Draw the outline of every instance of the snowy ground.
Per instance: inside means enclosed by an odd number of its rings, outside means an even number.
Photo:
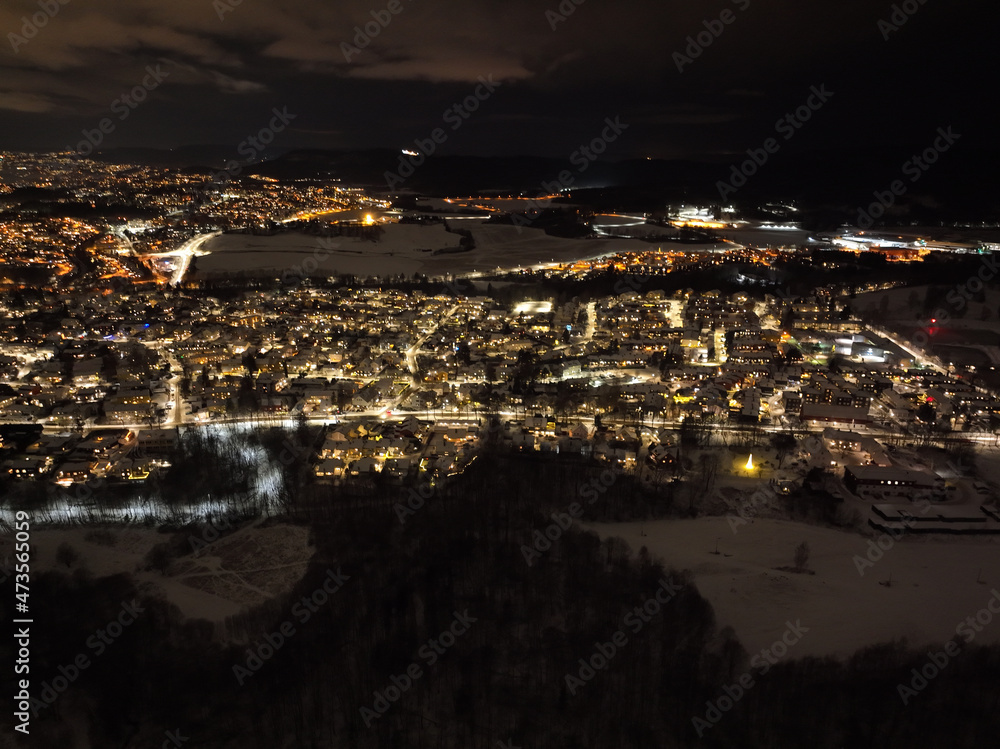
[[[847,655],[870,644],[905,637],[911,646],[920,647],[952,638],[959,623],[984,608],[994,588],[1000,589],[1000,541],[970,538],[954,539],[909,538],[895,544],[861,576],[854,556],[867,559],[869,536],[780,520],[759,519],[734,529],[726,517],[714,517],[689,520],[666,520],[642,523],[594,524],[586,526],[603,536],[620,536],[636,551],[644,546],[669,567],[692,570],[699,590],[714,607],[719,627],[730,625],[750,654],[770,645],[784,633],[787,620],[800,621],[809,631],[795,648],[795,655]],[[794,549],[804,540],[812,547],[809,567],[815,574],[799,574],[779,569],[792,566]],[[996,621],[977,636],[976,642],[1000,642],[1000,621]],[[882,585],[891,577],[891,586]]]
[[[895,227],[886,229],[883,234],[894,235],[910,240],[921,239],[947,243],[968,243],[978,241],[996,242],[1000,241],[1000,230],[993,228],[964,228],[921,226]]]
[[[318,263],[317,275],[352,274],[361,276],[424,273],[432,277],[535,266],[543,264],[595,258],[616,252],[650,250],[652,245],[636,240],[611,238],[589,239],[566,239],[549,236],[539,229],[489,224],[476,220],[454,222],[455,228],[472,231],[477,246],[473,251],[433,254],[438,250],[458,248],[461,236],[448,232],[440,225],[425,226],[401,224],[385,224],[381,238],[376,242],[346,237],[332,239],[338,245],[328,250],[318,237],[299,234],[284,234],[276,236],[224,235],[212,240],[203,247],[211,254],[197,259],[198,272],[211,274],[245,271],[273,271],[279,275],[287,270],[293,274],[307,259],[313,258],[305,267],[312,268],[314,262]]]
[[[195,543],[184,544],[193,551],[174,562],[165,575],[144,569],[146,555],[157,544],[167,541],[169,536],[155,530],[117,527],[107,529],[114,537],[113,547],[86,538],[94,528],[38,529],[31,534],[35,552],[32,561],[32,574],[57,569],[67,573],[84,566],[96,577],[125,573],[133,575],[141,589],[152,595],[160,595],[176,605],[186,617],[218,621],[288,590],[303,576],[313,549],[308,544],[308,530],[298,526],[279,524],[261,527],[255,523],[215,541],[212,535],[195,535]],[[81,557],[71,568],[56,562],[56,551],[62,543],[68,543]],[[0,558],[12,553],[10,538],[4,538],[0,545]]]
[[[885,298],[885,310],[890,320],[912,320],[916,318],[923,318],[923,304],[928,292],[928,286],[908,286],[865,293],[857,296],[851,303],[853,309],[875,313],[881,309]],[[947,301],[942,305],[949,314],[949,325],[953,327],[992,327],[996,325],[995,316],[989,315],[986,321],[982,321],[983,303],[968,299],[961,310],[954,309]],[[989,288],[985,292],[985,304],[988,310],[995,310],[1000,300],[1000,293]]]
[[[811,236],[810,232],[798,229],[777,229],[755,228],[746,228],[742,229],[724,229],[718,231],[719,236],[747,246],[758,247],[782,247],[808,245]]]
[[[859,296],[850,304],[856,311],[878,316],[883,325],[896,331],[904,340],[909,339],[920,329],[929,336],[930,348],[944,363],[964,366],[973,365],[982,371],[1000,366],[1000,320],[997,316],[997,310],[1000,305],[1000,293],[991,289],[984,291],[983,301],[963,300],[960,307],[953,300],[963,298],[956,292],[952,291],[929,311],[923,308],[928,292],[928,286],[914,286],[868,293]],[[940,324],[928,326],[927,317],[938,319]],[[988,376],[995,385],[995,376]]]
[[[870,644],[905,637],[911,646],[922,647],[949,639],[962,621],[980,611],[1000,586],[1000,538],[909,538],[892,544],[880,557],[869,551],[872,537],[782,520],[760,519],[738,524],[726,516],[695,519],[584,525],[603,536],[621,536],[636,552],[642,545],[671,568],[692,570],[697,587],[715,609],[718,626],[731,626],[751,654],[771,644],[784,632],[788,619],[810,629],[796,648],[796,655],[848,655]],[[84,565],[95,576],[130,572],[144,590],[172,601],[185,616],[218,621],[289,589],[301,578],[312,553],[306,528],[279,524],[266,527],[250,526],[175,561],[166,575],[142,569],[148,550],[168,537],[154,530],[115,528],[113,548],[84,538],[90,529],[38,530],[31,535],[37,551],[32,563],[35,574],[57,568],[68,571]],[[810,547],[809,575],[790,572],[794,549],[804,540]],[[82,556],[72,568],[56,565],[56,548],[66,541]],[[979,633],[976,642],[1000,642],[1000,620]],[[12,551],[9,537],[0,544],[0,557]],[[858,559],[875,559],[859,573]]]

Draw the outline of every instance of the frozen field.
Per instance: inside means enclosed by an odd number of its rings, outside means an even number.
[[[783,247],[805,245],[809,243],[810,232],[799,229],[778,229],[756,228],[746,228],[744,229],[725,229],[717,231],[720,236],[746,246],[757,247]]]
[[[112,546],[88,538],[88,528],[38,529],[31,536],[36,551],[32,561],[34,575],[49,570],[73,571],[82,566],[98,577],[123,573],[132,574],[139,587],[148,593],[161,596],[177,606],[185,617],[218,621],[290,590],[304,574],[313,550],[308,543],[308,529],[282,523],[263,527],[254,523],[220,539],[210,534],[192,536],[186,545],[191,551],[175,559],[165,574],[144,569],[146,556],[155,545],[167,541],[169,536],[152,529],[129,527],[112,527],[108,529],[114,541]],[[63,542],[69,544],[81,557],[71,568],[57,562],[56,551]],[[10,553],[12,545],[5,538],[0,550],[3,555]]]
[[[203,249],[210,253],[196,260],[199,273],[211,275],[245,272],[259,274],[265,272],[296,274],[316,266],[315,275],[353,274],[362,276],[422,273],[432,277],[450,274],[465,274],[593,258],[617,252],[648,250],[652,245],[629,239],[564,239],[546,235],[543,231],[526,227],[488,225],[480,221],[454,221],[455,228],[472,231],[476,244],[475,250],[458,252],[461,236],[447,231],[440,225],[425,226],[387,223],[378,242],[345,237],[324,241],[317,237],[300,234],[286,234],[274,236],[222,235],[208,242]]]
[[[772,644],[785,630],[788,619],[810,629],[795,649],[794,656],[847,656],[868,645],[905,637],[910,646],[919,648],[951,639],[960,623],[984,608],[1000,584],[1000,538],[910,538],[894,544],[861,575],[854,557],[867,558],[870,537],[782,520],[757,519],[734,530],[725,516],[695,519],[584,525],[602,536],[621,536],[635,551],[644,546],[668,567],[691,570],[698,589],[714,608],[718,627],[731,626],[748,652],[753,653]],[[217,621],[290,589],[303,575],[312,552],[305,529],[285,524],[260,527],[255,524],[175,560],[165,575],[143,569],[146,553],[167,537],[153,530],[114,527],[115,545],[110,547],[87,540],[85,528],[37,530],[33,536],[36,548],[35,572],[54,569],[71,572],[81,563],[97,576],[126,572],[134,575],[140,586],[173,602],[185,616]],[[804,540],[810,545],[809,575],[782,570],[792,565],[794,548]],[[71,568],[56,563],[56,548],[65,541],[81,554],[82,560]],[[995,621],[976,636],[976,643],[1000,643],[1000,621]],[[0,552],[11,551],[5,542]]]
[[[636,552],[643,546],[669,567],[692,570],[698,591],[714,606],[718,627],[731,626],[750,654],[769,646],[784,633],[786,620],[799,621],[810,630],[795,647],[793,655],[846,656],[867,645],[905,637],[912,648],[943,642],[956,635],[956,626],[985,607],[995,588],[1000,590],[1000,544],[995,540],[971,538],[956,539],[912,538],[897,543],[861,575],[853,557],[867,555],[869,537],[790,521],[758,519],[733,531],[727,518],[711,517],[689,520],[665,520],[642,523],[594,524],[586,526],[603,536],[621,536]],[[792,566],[794,549],[804,540],[812,547],[809,567],[815,574],[799,574],[778,569]],[[1000,617],[976,636],[976,643],[1000,642]],[[892,586],[883,585],[891,576]]]

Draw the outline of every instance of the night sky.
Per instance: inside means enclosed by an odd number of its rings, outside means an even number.
[[[909,1],[901,4],[917,12],[896,30],[878,22],[892,17],[892,3],[869,0],[711,0],[707,1],[587,0],[581,4],[519,0],[403,0],[367,2],[320,2],[316,0],[140,0],[71,0],[50,19],[41,8],[59,0],[9,0],[0,11],[0,26],[6,38],[0,54],[0,148],[40,150],[76,145],[83,131],[109,116],[116,125],[101,147],[140,146],[167,148],[193,144],[234,145],[269,123],[275,106],[296,116],[274,142],[275,148],[404,148],[442,126],[449,134],[440,152],[454,154],[564,156],[600,133],[605,117],[618,117],[630,127],[604,154],[609,159],[642,157],[726,160],[774,134],[776,121],[807,101],[811,86],[824,86],[834,94],[788,144],[795,151],[880,149],[932,144],[937,127],[952,125],[967,147],[991,147],[996,80],[995,5],[988,2]],[[454,130],[443,113],[475,92],[480,75],[502,84]],[[689,40],[722,16],[722,33],[678,71]],[[159,66],[166,75],[133,110],[119,100]],[[358,24],[379,32],[347,61],[343,44],[354,44]],[[45,27],[24,29],[23,15],[45,19]],[[372,10],[392,19],[383,27],[372,19]]]

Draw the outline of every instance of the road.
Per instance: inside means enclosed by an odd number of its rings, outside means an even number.
[[[912,356],[919,365],[932,368],[941,373],[947,374],[947,370],[940,361],[934,358],[929,358],[916,350],[909,344],[903,341],[895,334],[887,330],[868,325],[868,330],[872,333],[885,339]]]
[[[169,364],[174,377],[170,384],[170,396],[173,403],[172,413],[169,419],[161,428],[174,428],[185,425],[211,424],[268,423],[275,422],[282,425],[295,426],[292,417],[249,417],[243,416],[199,421],[193,414],[185,415],[185,400],[182,395],[181,384],[183,368],[175,355],[158,341],[150,341],[145,346],[158,352]],[[405,354],[411,378],[411,387],[419,387],[417,357],[423,345],[438,329],[447,320],[457,312],[461,305],[454,305],[440,318],[438,322],[414,343]],[[357,419],[377,417],[384,418],[398,407],[407,394],[406,389],[382,407],[351,413],[348,417]],[[123,428],[149,430],[151,426],[147,423],[125,424],[88,424],[88,429],[119,429]],[[310,423],[328,423],[339,418],[328,414],[320,416],[306,416]],[[43,426],[50,431],[59,432],[63,428],[50,425]],[[370,382],[378,381],[379,377],[366,378]],[[213,235],[204,235],[198,239],[203,241]],[[196,250],[198,245],[188,249]]]
[[[434,326],[416,341],[405,353],[406,362],[411,378],[411,388],[417,388],[420,384],[417,358],[424,343],[452,316],[457,312],[461,305],[457,303],[443,315]],[[380,409],[373,409],[371,415],[384,417],[395,410],[408,394],[405,388],[399,395],[384,407]]]
[[[596,308],[597,304],[596,300],[592,300],[586,307],[587,319],[587,324],[581,343],[588,343],[593,340],[596,330],[597,321],[596,318]]]
[[[133,242],[129,236],[125,233],[124,228],[119,228],[114,231],[114,233],[127,247],[131,255],[135,256],[136,254]]]
[[[445,321],[455,314],[461,305],[455,305],[446,313],[445,313],[437,323],[414,343],[405,353],[407,364],[409,370],[415,386],[419,385],[417,378],[418,371],[417,362],[417,356],[425,342],[443,325]]]
[[[572,340],[568,343],[558,345],[552,347],[551,351],[560,351],[586,345],[592,341],[596,330],[596,301],[591,301],[586,307],[587,325],[581,338]]]
[[[158,427],[152,427],[147,423],[125,424],[87,424],[87,430],[112,430],[125,428],[146,431],[177,426],[218,425],[270,426],[292,428],[296,425],[298,418],[289,414],[279,414],[250,416],[244,415],[199,421],[192,416],[183,416],[183,402],[175,406],[175,413],[170,422]],[[386,406],[341,414],[308,415],[305,420],[310,424],[319,425],[384,417],[389,421],[400,421],[411,416],[419,416],[420,411],[395,412],[402,395]],[[809,434],[820,435],[827,428],[826,424],[786,426],[768,424],[750,425],[715,424],[705,426],[718,434],[741,435],[754,430],[767,434],[790,433],[800,436]],[[639,426],[651,430],[680,428],[681,420],[644,419],[641,423],[631,417],[613,417],[602,413],[601,421],[604,426]],[[931,443],[971,443],[984,447],[995,447],[997,436],[986,431],[945,435],[932,439]],[[852,429],[864,435],[883,440],[916,437],[885,429],[855,425]],[[558,420],[594,426],[594,416],[575,414]],[[47,433],[66,433],[67,427],[47,424],[42,426]],[[520,417],[519,411],[499,411],[498,415],[509,420]],[[448,419],[436,419],[436,421],[452,421]],[[394,414],[387,418],[390,411]]]
[[[180,284],[186,275],[193,257],[208,254],[199,250],[205,243],[221,235],[221,230],[196,236],[192,238],[173,250],[168,252],[152,254],[147,257],[177,257],[177,263],[169,283],[173,285]]]
[[[183,421],[185,403],[182,394],[181,382],[183,375],[183,368],[172,352],[164,348],[161,353],[165,359],[169,362],[174,378],[171,383],[171,393],[174,404],[173,413],[170,420],[170,424],[175,427],[181,425]]]

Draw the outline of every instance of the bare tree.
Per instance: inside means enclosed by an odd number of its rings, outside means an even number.
[[[807,568],[810,555],[810,548],[808,542],[804,541],[796,547],[794,554],[794,569],[798,572],[804,571]]]

